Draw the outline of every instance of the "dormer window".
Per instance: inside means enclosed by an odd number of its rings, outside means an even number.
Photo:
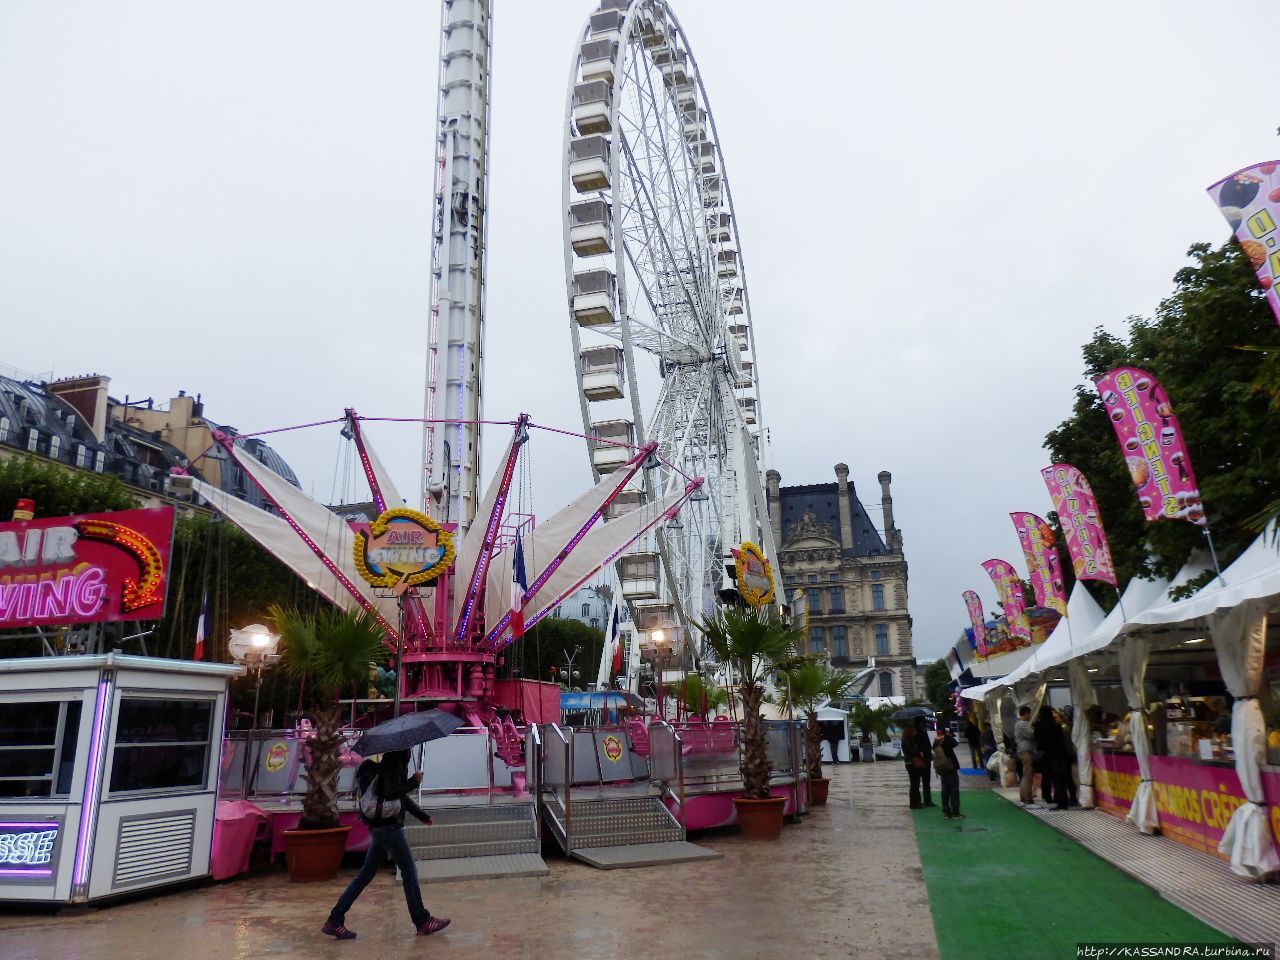
[[[27,449],[30,452],[36,452],[39,441],[39,431],[33,428],[28,428]]]
[[[76,467],[84,469],[88,466],[89,458],[89,452],[86,444],[78,444],[76,448]]]
[[[99,450],[96,453],[94,461],[94,468],[95,472],[102,473],[105,466],[105,451]]]
[[[10,419],[6,416],[0,416],[0,442],[8,442],[11,436],[12,426]]]
[[[61,437],[55,434],[51,436],[49,444],[49,449],[48,453],[50,458],[55,459],[60,459],[62,441]]]

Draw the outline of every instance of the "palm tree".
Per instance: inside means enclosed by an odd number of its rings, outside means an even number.
[[[873,733],[881,742],[889,738],[889,729],[892,723],[889,716],[898,708],[888,705],[873,708],[864,700],[858,700],[851,706],[849,721],[859,729],[861,736],[860,743],[870,743]]]
[[[306,615],[295,609],[276,605],[270,611],[281,637],[280,655],[283,667],[290,676],[302,681],[310,702],[316,732],[308,742],[307,782],[300,829],[324,829],[338,826],[337,789],[341,737],[339,733],[340,706],[337,701],[341,693],[368,683],[371,668],[386,662],[385,632],[371,615],[323,608]]]
[[[848,697],[855,683],[855,675],[834,669],[827,663],[811,658],[799,658],[795,664],[784,671],[786,682],[780,697],[782,705],[802,712],[806,718],[805,738],[809,777],[815,780],[822,777],[821,760],[821,734],[817,713],[820,707],[831,701]]]
[[[729,699],[728,691],[698,674],[689,674],[680,680],[666,685],[666,692],[677,699],[686,713],[709,717],[714,716],[720,708],[728,703]]]
[[[743,757],[740,768],[744,799],[759,800],[770,798],[770,769],[761,709],[765,696],[764,680],[793,656],[804,631],[786,625],[772,608],[738,609],[729,607],[724,610],[722,620],[704,620],[697,625],[705,638],[705,650],[715,662],[730,669],[738,684],[738,695],[743,707]]]

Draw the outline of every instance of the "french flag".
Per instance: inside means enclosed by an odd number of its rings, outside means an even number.
[[[204,651],[207,628],[207,591],[202,596],[201,608],[196,628],[194,652],[193,659],[199,661],[204,661]]]
[[[521,638],[524,634],[523,597],[528,588],[521,536],[517,534],[513,551],[513,570],[512,599],[510,615],[510,626],[513,640]]]
[[[621,639],[619,631],[620,607],[615,603],[611,627],[611,641],[613,645],[612,670],[615,674],[621,671],[622,665],[622,654]]]

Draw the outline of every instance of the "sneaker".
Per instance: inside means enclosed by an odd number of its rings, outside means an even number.
[[[418,927],[417,931],[418,935],[431,935],[444,929],[450,925],[451,921],[445,918],[432,917]]]
[[[334,924],[330,922],[325,922],[321,929],[323,934],[330,936],[338,940],[349,940],[357,938],[357,934],[349,929],[343,924]]]
[[[930,807],[928,808],[936,807],[936,804],[930,801],[923,804],[924,807]]]
[[[948,820],[952,819],[952,814],[948,813],[943,813],[944,819],[948,819]]]

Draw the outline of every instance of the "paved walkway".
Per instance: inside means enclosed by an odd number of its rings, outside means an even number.
[[[723,854],[723,860],[608,873],[551,856],[549,877],[479,881],[423,887],[428,907],[455,922],[444,934],[416,939],[406,917],[402,894],[387,870],[372,884],[347,918],[360,939],[341,944],[319,935],[318,927],[355,867],[331,883],[294,885],[277,872],[113,906],[46,914],[0,911],[0,954],[8,960],[253,960],[344,957],[350,960],[399,960],[416,952],[438,958],[500,957],[504,960],[607,960],[640,956],[688,960],[811,958],[935,960],[938,956],[914,832],[905,803],[905,773],[900,762],[835,767],[829,805],[786,827],[779,843],[747,843],[734,831],[698,836],[698,842]]]
[[[1026,811],[1149,887],[1165,898],[1218,930],[1244,942],[1280,943],[1280,886],[1274,884],[1256,885],[1232,873],[1225,861],[1163,837],[1142,834],[1132,825],[1103,811],[1079,809],[1061,811],[1037,805]],[[1003,789],[995,791],[1016,807],[1020,807],[1016,789]]]

